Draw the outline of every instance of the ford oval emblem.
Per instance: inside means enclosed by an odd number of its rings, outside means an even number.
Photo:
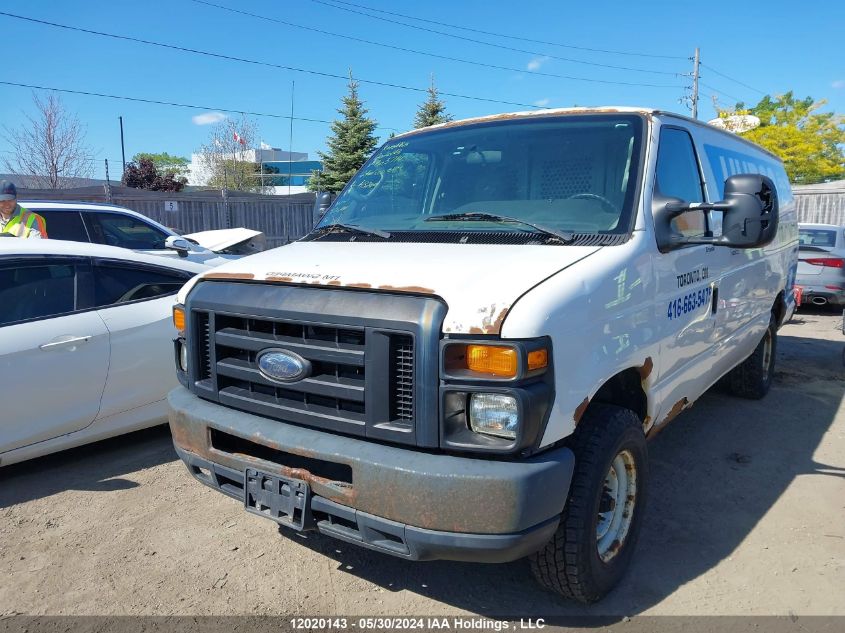
[[[272,381],[287,383],[298,381],[308,377],[311,371],[311,363],[294,352],[281,349],[267,349],[260,353],[257,359],[258,369],[264,377]]]

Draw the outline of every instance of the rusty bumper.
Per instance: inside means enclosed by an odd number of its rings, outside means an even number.
[[[557,448],[522,461],[501,461],[421,452],[305,428],[245,413],[202,400],[181,386],[169,393],[170,424],[176,449],[196,479],[236,498],[242,496],[243,473],[247,467],[308,481],[314,496],[312,506],[318,512],[353,513],[363,519],[399,524],[406,533],[428,531],[443,534],[455,546],[462,536],[487,542],[488,547],[500,535],[511,551],[522,555],[554,532],[568,492],[575,458],[568,448]],[[467,560],[479,559],[468,553],[434,557]]]

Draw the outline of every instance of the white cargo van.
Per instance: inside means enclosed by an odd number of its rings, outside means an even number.
[[[783,167],[776,157],[737,136],[667,112],[626,107],[516,113],[452,122],[400,135],[385,143],[346,187],[313,231],[296,243],[234,262],[202,276],[183,290],[174,314],[181,333],[175,354],[182,386],[169,394],[175,449],[198,480],[245,503],[245,508],[295,530],[311,530],[406,559],[499,562],[530,556],[533,572],[544,586],[579,601],[596,601],[617,582],[629,563],[642,520],[649,482],[646,442],[722,377],[739,397],[762,398],[772,383],[778,327],[794,312],[792,285],[796,267],[797,229],[793,200]]]

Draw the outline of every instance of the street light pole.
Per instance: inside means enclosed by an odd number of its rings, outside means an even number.
[[[125,155],[124,138],[124,134],[123,121],[122,116],[119,116],[120,129],[121,145],[123,171],[125,174],[126,164]]]

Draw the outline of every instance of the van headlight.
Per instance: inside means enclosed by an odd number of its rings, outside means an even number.
[[[519,413],[517,401],[513,396],[495,393],[472,393],[470,397],[469,416],[470,428],[475,432],[510,439],[516,439],[519,422]]]

